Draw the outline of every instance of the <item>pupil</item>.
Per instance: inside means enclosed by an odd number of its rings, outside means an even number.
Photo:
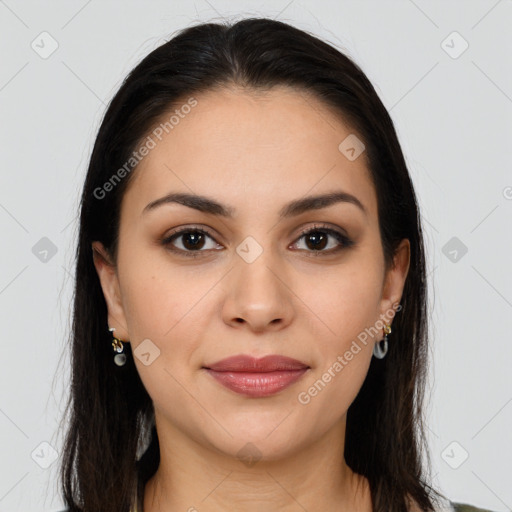
[[[203,238],[204,238],[202,233],[191,233],[184,235],[184,246],[188,249],[193,249],[198,248],[199,245]],[[189,241],[191,238],[193,242],[189,243]]]
[[[321,249],[325,247],[325,243],[327,239],[327,238],[324,233],[319,232],[315,232],[308,235],[307,240],[315,240],[313,243],[313,247],[309,247],[311,248],[316,249]],[[321,243],[324,242],[323,244]]]

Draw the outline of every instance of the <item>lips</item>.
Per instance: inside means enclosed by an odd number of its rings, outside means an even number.
[[[280,355],[269,355],[259,359],[246,355],[239,355],[231,357],[222,360],[207,366],[205,368],[221,372],[255,372],[260,373],[278,371],[307,369],[309,366],[301,361]]]
[[[288,357],[271,355],[258,359],[244,355],[239,355],[222,360],[203,368],[220,384],[236,393],[254,398],[263,398],[274,394],[290,386],[304,375],[310,367],[302,362]]]

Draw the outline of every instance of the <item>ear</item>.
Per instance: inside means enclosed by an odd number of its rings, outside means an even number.
[[[119,284],[116,267],[112,260],[110,255],[101,242],[96,241],[92,243],[93,257],[94,264],[100,281],[104,297],[107,305],[108,313],[108,325],[115,328],[114,336],[122,341],[129,342],[129,337],[124,309],[122,304]]]
[[[403,239],[400,243],[395,253],[392,266],[387,272],[383,286],[381,304],[381,316],[386,315],[386,318],[390,318],[390,311],[395,311],[401,299],[406,279],[410,265],[410,243],[408,239]]]

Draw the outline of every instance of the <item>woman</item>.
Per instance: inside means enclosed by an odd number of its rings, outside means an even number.
[[[423,463],[426,446],[422,421],[422,402],[427,360],[426,278],[422,230],[415,195],[391,118],[365,75],[349,58],[315,37],[283,23],[266,19],[246,19],[233,25],[205,24],[187,29],[152,52],[129,74],[108,108],[96,139],[83,191],[76,273],[69,422],[61,474],[64,498],[70,511],[287,511],[298,510],[400,512],[478,509],[452,503],[431,487]]]

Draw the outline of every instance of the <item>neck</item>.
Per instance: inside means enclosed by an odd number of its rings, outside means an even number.
[[[159,429],[160,463],[158,470],[146,485],[144,493],[144,512],[163,512],[207,510],[211,512],[222,512],[235,509],[245,512],[254,512],[264,510],[296,511],[300,509],[307,510],[366,512],[372,511],[370,491],[366,478],[353,472],[346,463],[343,456],[345,425],[345,420],[320,437],[314,444],[278,459],[271,459],[258,454],[249,461],[246,457],[230,456],[198,443],[177,429]],[[243,448],[249,453],[249,444]]]

